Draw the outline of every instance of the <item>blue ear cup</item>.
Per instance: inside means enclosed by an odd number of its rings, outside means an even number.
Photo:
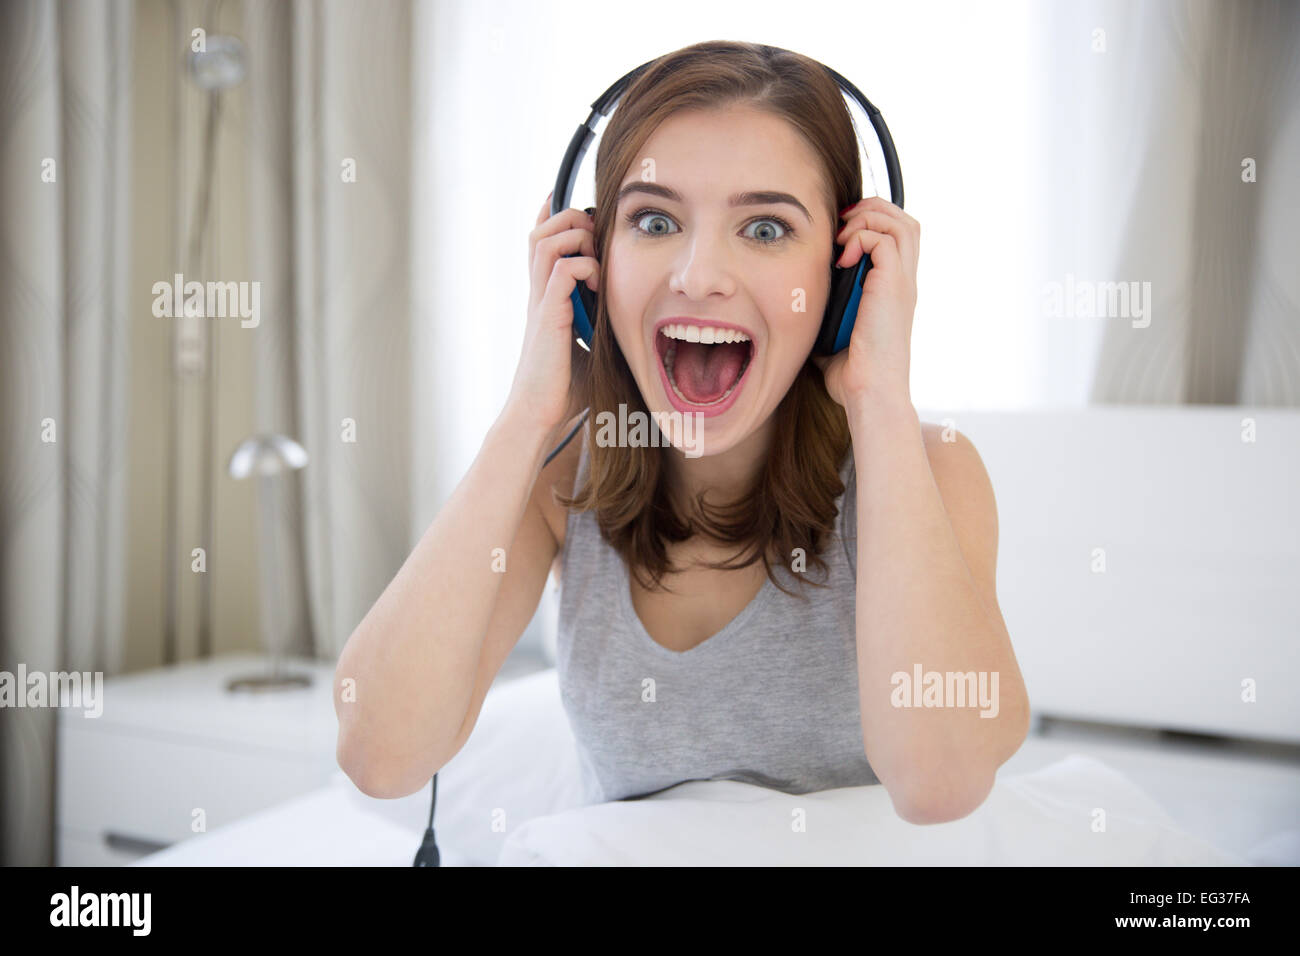
[[[864,254],[859,262],[848,268],[833,266],[829,298],[821,329],[814,350],[814,354],[831,355],[840,352],[848,346],[854,326],[866,276],[872,265],[869,255]],[[844,250],[842,246],[834,244],[833,261],[838,261]]]
[[[871,267],[870,257],[864,254],[858,263],[848,268],[833,267],[828,303],[813,354],[832,355],[847,348],[851,337],[866,275]],[[589,351],[594,335],[593,320],[596,314],[597,295],[581,280],[571,293],[574,318],[573,326],[575,335]],[[837,243],[834,247],[833,261],[837,261],[844,250]]]
[[[594,335],[593,320],[596,314],[597,304],[597,294],[590,289],[584,281],[579,281],[571,294],[571,300],[573,305],[574,321],[573,326],[575,335],[589,352]]]
[[[597,296],[583,280],[577,282],[570,296],[574,315],[573,327],[575,335],[582,345],[589,351],[594,337],[594,321],[597,314]],[[553,198],[551,214],[555,215],[560,211],[559,202]],[[594,215],[595,207],[587,207],[585,212]],[[563,258],[576,257],[580,253],[568,253]]]

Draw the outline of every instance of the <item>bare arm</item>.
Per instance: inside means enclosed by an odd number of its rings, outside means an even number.
[[[520,359],[506,407],[489,432],[473,464],[392,581],[349,638],[336,667],[334,697],[339,723],[337,761],[357,786],[371,796],[392,798],[415,792],[459,750],[471,732],[489,685],[534,613],[564,530],[552,531],[535,490],[545,490],[573,455],[556,457],[544,482],[537,481],[546,455],[572,408],[570,363],[574,315],[570,296],[580,280],[595,292],[600,282],[590,214],[571,208],[551,215],[549,195],[528,238],[529,304]]]
[[[931,460],[917,414],[907,398],[893,395],[849,403],[848,413],[857,468],[857,651],[862,728],[868,757],[903,819],[919,824],[951,821],[970,814],[989,795],[998,767],[1014,753],[1026,736],[1029,718],[1029,701],[1008,633],[998,607],[994,580],[997,544],[996,509],[987,475],[970,441],[957,432],[958,443],[939,443]],[[987,674],[995,700],[987,711],[973,705],[912,708],[894,676],[912,677],[918,667],[925,671]]]
[[[464,743],[486,690],[535,611],[558,545],[532,495],[551,436],[508,408],[491,428],[475,461],[390,584],[351,635],[340,656],[335,675],[335,708],[339,719],[338,762],[360,789],[374,797],[398,797],[417,791]],[[356,693],[348,695],[348,680]]]

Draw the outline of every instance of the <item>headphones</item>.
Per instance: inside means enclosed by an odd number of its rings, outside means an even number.
[[[831,267],[832,275],[830,295],[814,350],[814,354],[831,355],[848,347],[866,275],[871,266],[870,256],[864,254],[855,266],[843,269],[834,265],[843,252],[843,247],[835,243]],[[597,98],[588,117],[576,130],[565,153],[557,178],[550,211],[552,216],[567,208],[583,158],[595,135],[598,120],[612,111],[632,80],[656,62],[656,58],[627,73]],[[884,156],[892,202],[901,208],[903,204],[903,187],[901,170],[892,138],[881,114],[852,83],[831,68],[821,64],[843,92],[853,97],[864,110],[874,128]],[[597,313],[597,294],[580,280],[571,294],[574,317],[573,329],[578,343],[589,351],[594,334],[593,319]],[[437,847],[433,824],[436,805],[437,774],[433,776],[429,822],[413,866],[440,866],[440,853]],[[543,468],[570,442],[589,416],[586,412],[558,446],[547,455]],[[778,47],[761,46],[763,52],[792,52]]]
[[[842,351],[849,344],[867,271],[872,267],[870,256],[864,254],[854,266],[844,269],[835,265],[844,249],[836,242],[832,258],[830,295],[814,350],[814,354],[829,355]],[[631,82],[656,61],[657,57],[629,72],[608,88],[592,105],[592,110],[586,121],[577,128],[568,146],[557,177],[550,210],[552,217],[567,208],[583,157],[595,136],[598,119],[611,113]],[[891,202],[903,208],[903,187],[901,170],[892,138],[880,112],[851,82],[834,70],[821,64],[843,92],[855,99],[868,116],[877,136],[885,159]],[[597,295],[581,280],[571,294],[574,318],[574,332],[579,344],[589,351],[594,334],[593,321],[597,313]],[[778,47],[761,46],[763,52],[792,52]],[[579,255],[571,252],[565,258]]]

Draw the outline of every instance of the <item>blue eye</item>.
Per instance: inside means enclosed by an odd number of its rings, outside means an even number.
[[[659,220],[675,225],[670,217],[658,209],[639,209],[624,218],[641,236],[652,237],[670,235],[674,233],[660,229],[641,230],[641,222],[646,219]],[[795,230],[786,220],[776,216],[765,216],[751,221],[746,227],[768,223],[773,223],[782,230],[782,234],[768,238],[751,235],[744,236],[757,244],[768,246],[778,244],[794,235]]]
[[[671,223],[672,221],[667,215],[655,210],[638,210],[627,217],[628,222],[632,224],[635,228],[639,228],[640,221],[645,218],[656,219]],[[661,231],[650,231],[646,234],[653,235],[662,235],[671,234]]]
[[[775,223],[782,231],[782,235],[769,239],[764,239],[757,237],[749,237],[754,239],[759,242],[766,244],[773,244],[782,240],[793,234],[793,228],[785,221],[773,215],[752,221],[751,225],[756,225],[766,223]]]

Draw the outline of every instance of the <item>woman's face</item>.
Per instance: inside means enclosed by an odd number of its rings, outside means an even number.
[[[608,309],[614,334],[650,412],[671,422],[687,414],[702,427],[693,440],[698,454],[719,455],[755,432],[774,412],[812,350],[829,293],[834,211],[820,172],[820,162],[795,129],[779,117],[747,106],[676,113],[660,125],[620,184],[613,228],[605,258]]]

